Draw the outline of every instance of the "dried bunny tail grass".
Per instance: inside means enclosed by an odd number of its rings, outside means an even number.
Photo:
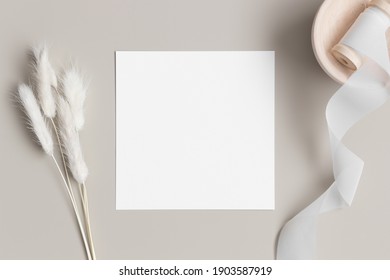
[[[84,104],[86,96],[87,87],[82,78],[79,72],[76,67],[72,66],[71,68],[65,71],[61,80],[62,90],[65,97],[69,104],[72,113],[74,118],[74,124],[77,131],[81,130],[83,127],[85,122],[84,113]]]
[[[54,70],[49,60],[48,53],[48,49],[45,43],[36,47],[32,50],[34,61],[33,59],[34,67],[34,80],[37,92],[38,99],[41,106],[43,112],[46,117],[51,118],[55,117],[56,109],[56,102],[52,91],[52,87],[56,89],[58,85],[57,78]]]
[[[49,155],[53,155],[53,141],[49,130],[45,122],[40,109],[31,88],[25,84],[21,84],[18,88],[18,96],[19,101],[22,105],[29,120],[31,127],[35,134],[41,146],[45,152]]]
[[[67,164],[74,178],[78,183],[82,184],[86,181],[88,174],[88,169],[84,160],[83,157],[79,136],[74,125],[74,119],[70,107],[68,103],[62,96],[58,96],[58,117],[58,121],[60,129],[60,134],[64,151],[66,155],[67,159]]]
[[[34,59],[35,64],[38,65],[40,61],[46,66],[47,76],[51,86],[57,89],[58,85],[57,75],[56,74],[49,60],[48,52],[48,48],[46,44],[44,43],[43,43],[35,47],[33,47],[32,51]]]

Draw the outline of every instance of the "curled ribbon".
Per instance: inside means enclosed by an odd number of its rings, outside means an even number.
[[[365,116],[385,103],[389,97],[390,65],[386,37],[386,32],[390,25],[390,18],[381,10],[375,7],[369,7],[361,14],[341,42],[358,52],[363,58],[363,64],[333,96],[328,103],[326,110],[326,117],[328,125],[332,153],[333,169],[335,181],[323,194],[284,225],[280,234],[277,249],[277,259],[314,259],[316,250],[316,228],[319,215],[330,211],[351,206],[363,169],[364,162],[342,143],[342,139],[350,128]]]

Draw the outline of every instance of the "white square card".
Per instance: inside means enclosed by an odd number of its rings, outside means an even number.
[[[118,51],[116,56],[116,206],[117,210],[141,209],[274,209],[274,52],[240,51]]]

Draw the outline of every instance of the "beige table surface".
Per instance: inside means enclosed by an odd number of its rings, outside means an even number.
[[[310,35],[313,18],[322,0],[126,0],[98,1],[94,0],[40,1],[0,0],[0,259],[81,259],[85,257],[82,245],[65,191],[51,161],[34,145],[10,100],[10,93],[22,78],[25,65],[25,51],[29,45],[46,40],[51,47],[51,59],[59,70],[71,58],[92,78],[86,109],[86,126],[81,136],[86,160],[91,171],[88,181],[92,224],[98,259],[271,259],[275,257],[275,246],[279,230],[285,222],[324,191],[332,182],[330,154],[324,110],[328,100],[339,86],[324,74],[316,62],[311,48]],[[276,211],[115,211],[115,66],[114,55],[116,50],[276,50]],[[352,208],[323,215],[319,223],[318,246],[318,259],[390,259],[390,104],[386,104],[348,132],[345,143],[365,160],[365,168]]]

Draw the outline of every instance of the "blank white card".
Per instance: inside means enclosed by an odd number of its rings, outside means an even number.
[[[274,52],[237,51],[120,51],[116,53],[116,206],[117,210],[138,209],[274,209]]]

